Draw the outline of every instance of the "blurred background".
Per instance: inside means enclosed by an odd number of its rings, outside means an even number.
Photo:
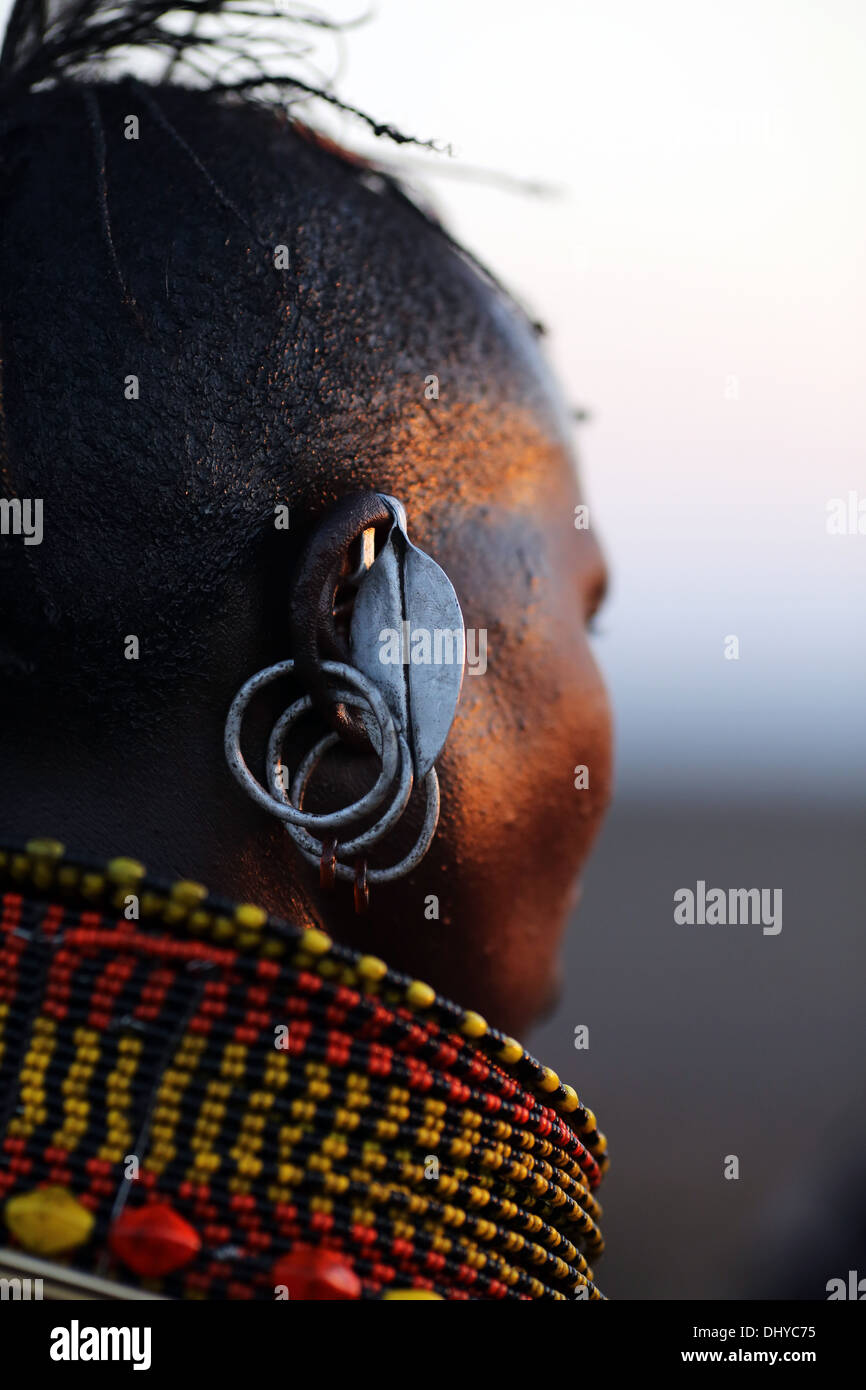
[[[866,12],[860,0],[532,0],[376,0],[369,20],[313,60],[346,100],[411,133],[452,145],[452,156],[402,150],[367,136],[358,122],[316,108],[315,121],[424,189],[457,234],[548,327],[547,348],[573,406],[591,417],[575,428],[592,520],[604,539],[614,581],[596,644],[616,708],[618,797],[588,874],[583,905],[569,937],[563,1001],[530,1042],[596,1108],[613,1156],[604,1191],[608,1252],[596,1273],[609,1296],[635,1299],[825,1297],[828,1279],[866,1273],[866,1018],[862,790],[866,757],[866,534],[828,534],[828,503],[865,500],[864,427]],[[710,886],[783,888],[783,931],[771,937],[755,926],[675,926],[673,892],[702,878]],[[329,0],[316,8],[338,21],[358,18],[364,0]],[[726,1155],[738,1156],[740,1178],[724,1179]],[[589,1028],[589,1049],[574,1049],[577,1026]],[[739,660],[724,658],[729,637],[739,639]]]
[[[453,145],[453,158],[395,152],[394,161],[423,183],[454,230],[548,326],[547,347],[572,403],[592,416],[577,432],[586,490],[611,563],[613,586],[597,646],[617,710],[618,791],[569,941],[565,993],[557,1014],[531,1039],[536,1051],[587,1095],[611,1141],[612,1165],[604,1196],[608,1252],[596,1272],[609,1296],[640,1299],[826,1296],[827,1279],[866,1272],[866,1067],[863,786],[866,757],[866,534],[827,534],[829,500],[866,497],[864,426],[866,11],[857,0],[655,0],[436,1],[378,0],[372,20],[349,36],[338,90],[382,120]],[[772,937],[753,926],[685,927],[673,924],[673,892],[702,878],[710,885],[783,888],[783,931]],[[498,171],[553,191],[533,197],[471,171]],[[381,158],[390,152],[337,119],[333,131]],[[739,1156],[740,1179],[724,1179],[725,1155]],[[589,1027],[589,1050],[574,1050],[575,1026]],[[739,637],[739,660],[724,659],[725,638]],[[359,9],[330,3],[328,13],[351,18]]]

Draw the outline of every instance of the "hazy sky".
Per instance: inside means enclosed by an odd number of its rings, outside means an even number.
[[[866,7],[858,0],[488,0],[378,0],[369,24],[348,36],[339,90],[345,98],[419,135],[451,142],[456,156],[430,184],[457,234],[527,301],[550,329],[549,350],[571,400],[594,413],[579,439],[587,492],[611,561],[615,585],[597,646],[618,710],[621,790],[705,786],[740,795],[857,793],[866,764],[866,535],[831,536],[826,533],[826,502],[854,490],[865,500],[863,365],[866,85]],[[478,165],[558,186],[558,197],[535,199],[447,174],[456,165]],[[317,7],[338,18],[358,15],[364,4],[337,1]],[[371,147],[354,122],[333,127],[361,148]],[[730,633],[740,637],[740,661],[724,660],[723,641]]]

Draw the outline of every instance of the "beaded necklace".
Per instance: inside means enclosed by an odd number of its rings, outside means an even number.
[[[57,841],[35,840],[0,850],[0,1193],[8,1236],[4,1268],[15,1248],[170,1298],[285,1298],[600,1299],[590,1263],[603,1249],[595,1191],[607,1166],[606,1141],[575,1092],[513,1039],[371,955],[357,954],[317,930],[297,928],[250,904],[232,904],[191,881],[160,883],[135,860],[72,861]]]

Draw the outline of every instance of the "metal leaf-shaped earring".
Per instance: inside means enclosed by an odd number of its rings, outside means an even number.
[[[393,513],[394,522],[385,544],[363,582],[356,598],[350,632],[352,663],[380,687],[398,728],[406,732],[412,751],[415,777],[420,781],[432,767],[443,746],[452,725],[462,685],[465,657],[465,632],[462,614],[453,586],[439,565],[409,541],[405,509],[397,499],[380,494]],[[399,662],[384,661],[383,633],[398,634]]]

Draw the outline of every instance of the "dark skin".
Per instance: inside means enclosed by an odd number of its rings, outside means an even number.
[[[4,537],[8,708],[0,725],[0,833],[52,835],[89,854],[132,854],[161,876],[188,876],[382,956],[519,1035],[551,1003],[559,942],[610,791],[610,724],[606,695],[585,632],[604,590],[604,567],[594,532],[573,527],[579,492],[565,416],[530,323],[427,222],[394,193],[370,193],[350,166],[262,111],[209,109],[205,97],[163,92],[160,105],[250,224],[233,218],[160,125],[142,119],[150,149],[129,150],[117,135],[126,112],[149,110],[133,90],[99,93],[107,137],[115,257],[137,306],[124,306],[98,214],[79,94],[54,98],[25,112],[36,158],[9,175],[5,280],[5,486],[15,495],[45,498],[46,541],[24,554],[20,538]],[[393,493],[406,506],[411,538],[441,564],[455,586],[468,628],[488,630],[488,671],[466,676],[453,728],[438,763],[443,811],[433,847],[410,877],[373,890],[370,916],[355,917],[347,884],[326,893],[279,824],[257,808],[230,777],[221,751],[224,717],[234,692],[255,670],[288,656],[286,606],[300,550],[335,499],[360,488]],[[369,784],[371,760],[348,753],[323,768],[323,796],[344,805]],[[67,204],[51,240],[81,256],[73,268],[45,254],[44,203],[52,195],[50,171],[69,180]],[[293,275],[281,281],[256,239],[289,244]],[[385,859],[411,844],[423,808],[415,797]],[[143,384],[134,408],[111,393],[134,370]],[[261,703],[260,733],[288,701],[290,688]],[[292,509],[289,533],[275,532],[272,509],[284,500]],[[140,636],[140,662],[123,660],[123,637]],[[589,766],[589,789],[574,789],[575,765]],[[440,376],[439,400],[424,398],[427,374]],[[45,391],[58,373],[75,391]],[[438,921],[424,915],[430,894],[438,897]]]

